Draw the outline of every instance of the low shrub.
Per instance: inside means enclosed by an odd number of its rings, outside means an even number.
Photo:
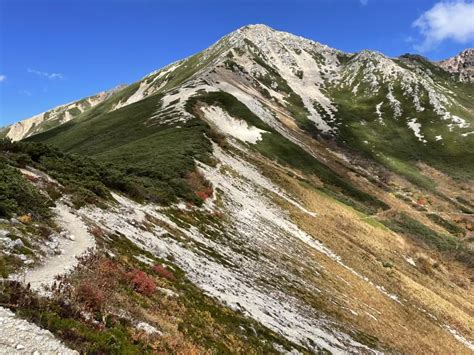
[[[156,289],[156,285],[153,279],[144,272],[137,269],[135,269],[127,273],[127,277],[128,277],[135,291],[148,296],[154,293]]]
[[[426,215],[431,220],[445,229],[449,232],[457,236],[464,236],[465,232],[462,228],[451,222],[434,213],[430,213]]]
[[[400,213],[392,218],[382,221],[384,225],[395,232],[404,234],[413,239],[426,244],[440,251],[452,251],[457,250],[460,246],[458,239],[450,235],[440,234],[426,226],[420,222],[403,213]]]
[[[43,220],[48,218],[52,215],[48,208],[51,204],[47,197],[40,193],[38,189],[26,180],[19,171],[11,166],[8,162],[2,158],[0,153],[0,217],[11,217],[15,215],[29,215],[36,220]]]
[[[99,289],[97,285],[90,282],[82,281],[75,289],[75,294],[78,301],[85,306],[88,311],[97,312],[101,312],[105,304],[106,296],[103,290]]]
[[[175,281],[176,279],[174,273],[162,265],[160,264],[156,264],[153,268],[153,270],[159,277],[167,279],[171,281]]]

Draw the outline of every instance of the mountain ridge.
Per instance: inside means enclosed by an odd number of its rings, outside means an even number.
[[[363,50],[357,53],[347,53],[330,47],[313,40],[305,38],[301,36],[296,36],[288,32],[274,30],[268,26],[263,24],[257,24],[253,25],[246,25],[224,36],[209,47],[203,52],[211,52],[221,45],[223,41],[230,41],[231,45],[239,42],[241,46],[245,39],[261,37],[268,39],[277,33],[280,34],[280,41],[285,42],[285,39],[297,40],[297,42],[315,46],[322,51],[332,52],[342,56],[377,57],[386,58],[391,60],[396,59],[400,59],[402,56],[390,58],[377,51],[371,50]],[[37,122],[41,125],[41,116],[49,112],[47,111],[26,119],[25,119],[4,128],[3,134],[12,139],[18,140],[39,132],[43,129],[41,128],[28,127],[28,129],[21,127],[26,124],[28,126],[25,121]],[[459,76],[460,80],[469,80],[469,78],[464,79],[466,74],[460,74],[459,69],[454,68],[453,65],[461,66],[467,64],[461,58],[468,56],[473,50],[467,49],[455,56],[439,62],[428,61],[453,74]],[[190,57],[182,59],[172,63],[145,76],[142,80],[154,76],[158,73],[174,67],[196,55],[191,55]],[[61,105],[51,109],[49,111],[53,111],[69,105],[80,103],[81,99],[70,103]],[[139,98],[141,93],[137,90],[136,95],[131,97],[128,103],[132,103]],[[124,88],[124,84],[117,87],[103,92],[112,93]],[[89,99],[101,94],[101,93],[85,98]],[[59,120],[59,124],[68,120]],[[122,107],[118,104],[116,108]],[[413,54],[408,56],[415,57]],[[247,33],[249,38],[245,37]],[[53,121],[52,118],[47,121]]]

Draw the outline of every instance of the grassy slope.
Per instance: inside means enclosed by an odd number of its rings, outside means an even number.
[[[188,103],[187,110],[192,112],[194,106],[198,101],[213,105],[211,104],[222,106],[231,115],[245,120],[252,125],[271,133],[263,135],[261,142],[257,143],[254,147],[257,151],[269,158],[278,161],[284,165],[291,166],[309,174],[313,174],[323,181],[325,190],[329,192],[337,198],[365,212],[373,212],[379,208],[385,208],[387,207],[383,202],[368,194],[358,189],[345,180],[325,165],[314,158],[300,147],[286,139],[263,122],[256,116],[244,105],[233,96],[227,93],[221,92],[205,93],[200,96],[192,98]]]
[[[381,90],[380,94],[373,96],[362,95],[354,96],[350,88],[331,90],[331,94],[334,98],[338,108],[338,120],[343,123],[340,128],[341,140],[355,150],[363,152],[373,159],[382,163],[391,169],[404,175],[412,181],[425,188],[432,188],[434,183],[421,175],[415,165],[419,161],[423,161],[455,177],[463,179],[470,178],[474,175],[474,138],[470,136],[464,137],[459,136],[462,131],[455,127],[451,133],[446,126],[448,122],[443,120],[430,109],[420,112],[416,112],[411,102],[403,96],[401,87],[395,81],[394,94],[401,103],[403,114],[400,118],[394,119],[392,110],[386,102],[381,108],[385,125],[380,124],[374,109],[375,105],[385,100],[388,90]],[[448,74],[422,58],[412,57],[396,62],[407,69],[407,59],[422,69],[431,71],[436,82],[456,95],[456,100],[467,109],[463,109],[459,106],[449,107],[450,112],[465,118],[474,125],[473,115],[474,109],[474,85],[457,83],[453,82]],[[414,117],[422,126],[422,131],[428,143],[424,144],[408,129],[407,120]],[[427,93],[423,93],[421,102],[424,107],[430,107],[427,97]],[[442,135],[443,139],[435,142],[436,135]],[[365,88],[362,84],[359,88],[361,93]]]
[[[160,125],[147,120],[160,108],[160,96],[156,95],[114,111],[108,113],[109,103],[101,105],[86,114],[61,126],[28,139],[28,141],[37,141],[49,143],[68,152],[73,152],[93,157],[105,163],[136,180],[148,191],[147,195],[153,200],[164,202],[174,201],[177,196],[196,202],[196,198],[186,183],[186,176],[195,169],[194,159],[206,161],[210,153],[210,143],[204,134],[210,129],[206,124],[198,120],[190,120],[179,127],[175,124],[167,125]]]

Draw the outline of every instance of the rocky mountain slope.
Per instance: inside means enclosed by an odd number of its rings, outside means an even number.
[[[437,64],[445,70],[453,74],[459,81],[470,82],[474,82],[474,49],[470,48],[463,51],[456,56],[442,61]]]
[[[72,119],[78,115],[90,109],[109,98],[116,92],[124,88],[126,86],[122,85],[113,89],[70,103],[59,106],[52,109],[16,123],[4,128],[0,132],[0,136],[9,138],[14,141],[20,140],[30,136],[58,126]]]
[[[48,253],[33,236],[53,204],[72,206],[94,236],[96,248],[63,282],[52,299],[40,301],[56,312],[62,301],[73,302],[75,311],[61,309],[78,325],[115,334],[118,346],[136,351],[256,352],[411,353],[421,350],[433,353],[469,353],[474,351],[473,249],[474,86],[422,57],[409,55],[391,59],[378,52],[343,53],[322,44],[255,24],[238,29],[204,51],[152,73],[132,85],[113,92],[101,102],[63,123],[57,122],[18,143],[2,142],[2,156],[5,166],[5,201],[0,204],[2,213],[15,221],[3,220],[5,251],[0,259],[7,276],[19,265],[26,267],[44,262]],[[73,337],[33,314],[14,294],[33,297],[16,284],[3,297],[16,304],[26,318],[57,333],[73,350],[90,350],[92,336],[87,330]],[[84,297],[83,282],[89,277],[101,279],[112,302],[99,302],[93,286]],[[30,178],[38,192],[30,191],[21,179],[17,169],[28,179],[28,172],[47,172],[50,177]],[[152,337],[135,336],[141,321],[157,330]],[[18,234],[37,257],[30,258],[14,243]],[[92,303],[101,305],[92,309],[104,318],[95,323],[88,320]],[[31,204],[31,199],[42,194],[45,203]],[[181,316],[164,322],[173,310]],[[181,340],[179,344],[169,343],[170,335]],[[42,237],[51,242],[56,231]],[[106,264],[121,272],[110,274]],[[17,201],[18,189],[27,197]],[[206,314],[206,327],[198,321]],[[141,340],[130,345],[129,338]]]

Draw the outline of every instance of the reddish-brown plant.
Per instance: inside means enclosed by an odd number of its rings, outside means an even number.
[[[154,293],[156,289],[156,285],[153,279],[144,272],[137,269],[135,269],[127,273],[127,275],[133,287],[136,291],[145,295],[150,295]]]
[[[86,281],[84,281],[76,287],[75,291],[77,299],[80,303],[84,305],[85,308],[91,311],[101,311],[104,305],[106,300],[105,293],[96,286]]]
[[[161,264],[157,264],[153,267],[153,271],[160,277],[167,279],[171,281],[175,281],[176,279],[174,273],[162,265]]]

